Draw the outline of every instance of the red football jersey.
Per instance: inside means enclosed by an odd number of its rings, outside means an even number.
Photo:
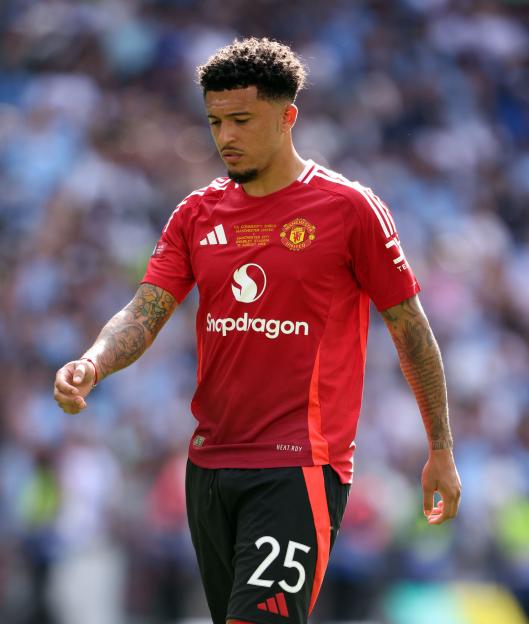
[[[387,206],[369,189],[309,160],[301,176],[287,187],[262,197],[253,197],[228,178],[219,178],[185,198],[171,215],[156,246],[142,281],[164,288],[181,302],[196,282],[200,295],[196,322],[198,359],[197,388],[190,406],[198,424],[190,444],[190,460],[205,468],[255,468],[331,464],[343,482],[351,482],[354,443],[362,396],[370,298],[380,311],[397,304],[419,292],[419,286],[402,250],[394,222]]]

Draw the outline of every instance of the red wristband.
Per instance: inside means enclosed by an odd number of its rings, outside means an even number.
[[[85,360],[89,362],[93,366],[94,370],[94,378],[93,387],[95,387],[97,385],[98,381],[98,375],[97,368],[95,364],[91,359],[86,357],[82,357],[81,360]]]

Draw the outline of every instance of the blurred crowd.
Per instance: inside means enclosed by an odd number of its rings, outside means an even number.
[[[158,235],[172,209],[186,194],[224,173],[205,122],[201,93],[195,81],[195,66],[236,36],[270,36],[293,45],[309,68],[309,87],[297,98],[301,114],[293,134],[299,153],[372,187],[392,208],[406,253],[423,287],[421,298],[443,352],[463,497],[458,520],[433,529],[422,518],[420,475],[428,448],[416,404],[402,377],[391,341],[373,309],[365,395],[357,445],[354,485],[315,620],[384,620],[384,594],[398,582],[460,579],[496,582],[510,589],[529,615],[529,2],[522,0],[325,0],[253,0],[4,0],[0,6],[0,622],[7,624],[166,624],[207,614],[186,526],[183,481],[187,444],[195,424],[188,408],[195,381],[194,317],[197,295],[193,291],[140,361],[101,384],[91,395],[88,410],[74,417],[63,414],[52,399],[55,370],[90,346],[102,325],[132,297]]]

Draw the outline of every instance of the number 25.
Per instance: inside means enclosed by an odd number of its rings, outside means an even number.
[[[300,550],[306,553],[310,552],[310,547],[306,545],[290,540],[288,544],[283,566],[287,568],[293,568],[297,570],[299,575],[298,579],[295,585],[290,585],[284,579],[278,582],[279,586],[285,591],[292,593],[297,593],[302,587],[306,577],[305,569],[302,564],[295,560],[294,557],[296,550]],[[253,585],[264,587],[270,587],[274,584],[274,580],[264,579],[260,577],[265,571],[280,554],[280,546],[278,540],[270,536],[264,536],[255,541],[255,545],[259,550],[262,546],[267,543],[271,545],[271,551],[253,573],[247,583]]]

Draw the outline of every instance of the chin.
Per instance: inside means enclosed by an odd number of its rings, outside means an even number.
[[[255,180],[258,176],[259,173],[257,169],[248,169],[241,171],[236,171],[228,169],[227,173],[230,178],[235,182],[241,184],[249,182]]]

